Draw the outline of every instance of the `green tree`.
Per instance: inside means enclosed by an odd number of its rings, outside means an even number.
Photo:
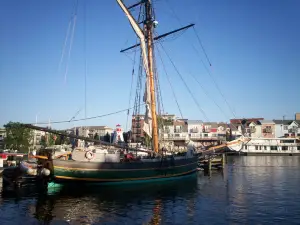
[[[14,122],[10,122],[4,125],[4,126],[6,130],[6,137],[4,140],[6,147],[7,148],[20,151],[21,152],[28,152],[29,148],[31,145],[33,134],[32,130],[21,125],[23,124],[15,122]]]
[[[148,147],[151,147],[152,145],[152,138],[148,135],[146,135],[148,134],[144,132],[144,141],[143,142],[145,143],[142,143]]]
[[[94,138],[95,140],[99,140],[100,139],[98,133],[95,133]]]
[[[129,132],[123,132],[123,138],[125,143],[128,143],[129,140],[131,135],[130,136],[131,132],[132,131],[127,131]]]
[[[70,145],[71,143],[70,138],[66,137],[65,136],[64,141],[63,143],[67,145]]]
[[[40,145],[44,147],[48,146],[47,145],[46,140],[46,138],[45,135],[41,136]]]
[[[107,132],[105,136],[104,137],[104,141],[106,142],[110,142],[111,136],[108,132]]]
[[[60,138],[58,137],[56,136],[58,135],[52,134],[47,133],[47,134],[41,137],[40,145],[43,145],[41,146],[46,147],[51,146],[56,144],[59,145],[60,143]]]
[[[48,134],[48,146],[56,145],[55,144],[57,138],[57,135],[53,134]]]

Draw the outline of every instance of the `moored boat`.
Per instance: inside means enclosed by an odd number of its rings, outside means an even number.
[[[45,157],[40,157],[40,163],[51,171],[51,176],[54,182],[66,182],[70,181],[83,182],[95,182],[99,183],[131,181],[139,181],[163,179],[187,175],[197,171],[198,155],[193,146],[187,146],[187,151],[179,154],[169,154],[166,147],[159,138],[159,132],[160,128],[158,122],[156,91],[156,83],[154,63],[154,39],[153,30],[157,24],[154,18],[153,8],[150,0],[142,1],[135,6],[140,5],[144,12],[144,21],[140,28],[140,22],[135,20],[129,11],[130,6],[127,8],[121,0],[117,0],[117,2],[127,17],[133,29],[140,40],[141,56],[141,60],[140,64],[144,71],[146,79],[145,84],[144,104],[146,107],[145,120],[142,129],[151,141],[152,150],[144,149],[133,149],[125,145],[121,146],[114,145],[110,147],[96,148],[75,149],[72,153],[65,153],[58,155],[52,152],[43,152],[49,156]],[[121,141],[121,133],[120,126],[118,126],[114,136],[115,140]],[[135,154],[131,152],[142,152],[148,154]],[[44,155],[41,151],[38,155]],[[185,29],[193,25],[188,25]],[[64,157],[67,155],[71,157]]]
[[[228,145],[229,149],[233,151],[244,153],[248,155],[300,155],[300,139],[295,137],[296,138],[258,138],[242,137],[240,142],[230,145]]]
[[[58,182],[68,180],[98,182],[113,182],[126,181],[143,180],[165,178],[186,175],[195,172],[197,167],[198,157],[193,152],[189,152],[184,156],[180,156],[160,157],[144,159],[138,158],[131,158],[127,159],[126,155],[122,160],[117,153],[112,154],[100,153],[94,153],[95,160],[89,160],[83,155],[88,155],[92,152],[82,152],[81,156],[83,160],[79,160],[80,154],[76,153],[72,156],[72,160],[53,160],[53,168],[54,180]]]

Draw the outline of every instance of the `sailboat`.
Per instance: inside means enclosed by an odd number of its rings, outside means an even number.
[[[145,12],[145,20],[143,24],[143,31],[140,27],[138,21],[135,20],[129,11],[130,7],[126,7],[122,0],[116,0],[120,7],[127,17],[132,27],[139,39],[141,52],[143,69],[146,75],[144,102],[146,107],[145,120],[143,129],[152,140],[152,151],[148,151],[150,157],[130,157],[127,153],[122,159],[122,152],[114,146],[106,153],[97,150],[79,151],[73,151],[70,160],[65,157],[48,157],[47,162],[43,164],[51,171],[51,177],[54,182],[65,182],[69,181],[84,182],[113,182],[153,180],[173,178],[191,174],[197,171],[198,156],[193,146],[187,147],[185,154],[174,154],[170,155],[166,154],[163,146],[159,144],[159,138],[158,119],[156,105],[156,97],[154,69],[154,56],[153,52],[154,44],[153,30],[156,23],[153,19],[153,8],[150,0],[142,1],[134,5],[143,5]]]

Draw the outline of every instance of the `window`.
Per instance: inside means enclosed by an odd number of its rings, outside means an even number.
[[[264,146],[264,150],[267,150],[267,146]]]
[[[255,150],[258,150],[258,146],[255,146]]]
[[[288,126],[286,124],[283,129],[286,130],[288,130]]]
[[[245,145],[245,150],[247,150],[247,145]]]
[[[282,150],[288,150],[288,146],[282,146]]]
[[[259,146],[259,150],[263,150],[262,149],[261,147],[263,146]]]
[[[297,146],[297,150],[300,150],[300,146]]]
[[[263,129],[263,133],[272,133],[272,130],[271,126],[267,126]]]
[[[277,150],[277,146],[271,146],[271,150]]]
[[[295,140],[281,140],[280,143],[295,143]]]

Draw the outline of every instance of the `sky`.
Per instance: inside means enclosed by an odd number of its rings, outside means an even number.
[[[234,118],[261,117],[268,119],[294,118],[294,114],[300,111],[300,75],[300,32],[299,28],[300,18],[300,0],[226,0],[154,0],[155,14],[158,25],[154,32],[161,34],[191,23],[195,23],[195,29],[189,29],[181,34],[164,39],[162,43],[163,47],[171,58],[187,85],[187,89],[159,44],[158,47],[184,118],[220,122]],[[70,120],[78,112],[77,119],[107,114],[132,107],[134,94],[129,105],[134,52],[120,53],[121,49],[136,43],[136,37],[126,17],[115,0],[79,0],[73,41],[69,61],[68,50],[63,51],[70,19],[74,10],[75,0],[27,0],[0,0],[0,94],[1,98],[0,111],[0,127],[10,121],[28,123],[41,122]],[[104,125],[112,127],[119,123],[127,130],[131,124],[127,122],[127,111],[117,114],[79,122],[56,124],[52,126],[59,129],[87,125]],[[159,57],[156,58],[165,113],[181,116]],[[210,66],[196,35],[198,35],[210,62]],[[135,92],[137,73],[133,78],[133,94]],[[125,0],[125,4],[129,5],[137,1]],[[86,101],[85,98],[85,80],[86,82]],[[203,65],[208,68],[209,74]],[[64,56],[61,62],[62,52]]]

